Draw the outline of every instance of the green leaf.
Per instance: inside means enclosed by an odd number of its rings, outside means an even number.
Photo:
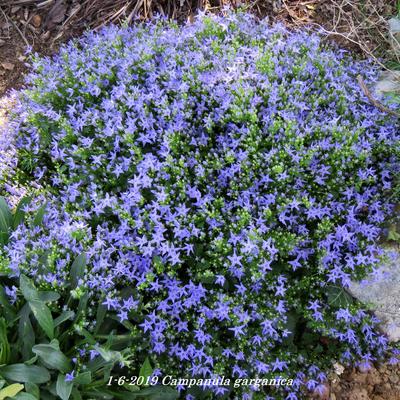
[[[94,333],[97,333],[103,323],[107,310],[105,306],[100,302],[98,305],[97,311],[96,314],[96,324],[95,328]]]
[[[387,238],[389,240],[395,241],[399,241],[400,237],[400,235],[397,231],[397,229],[396,224],[392,224],[389,226]]]
[[[24,221],[25,215],[26,214],[24,210],[25,206],[29,204],[31,202],[32,198],[29,196],[25,197],[23,197],[19,202],[16,208],[13,219],[13,226],[15,230],[18,226],[20,224]]]
[[[4,311],[4,315],[9,323],[12,321],[16,319],[16,313],[14,308],[10,303],[3,287],[3,286],[0,285],[0,311]]]
[[[77,384],[86,385],[90,384],[92,379],[92,375],[90,371],[86,371],[88,372],[81,373],[77,375],[74,379],[74,383]]]
[[[31,393],[22,392],[13,398],[16,400],[38,400],[39,398],[31,394]]]
[[[54,322],[50,310],[45,303],[39,300],[29,300],[29,305],[36,319],[41,327],[50,339],[53,339],[54,335]]]
[[[8,232],[4,232],[0,231],[0,245],[4,246],[8,244],[9,239],[9,235],[10,236]]]
[[[74,317],[75,313],[73,311],[69,310],[64,312],[58,317],[54,320],[54,327],[56,327],[66,321],[69,320]]]
[[[25,275],[21,274],[20,279],[20,288],[22,293],[24,297],[27,301],[34,300],[38,300],[39,298],[39,293],[35,287],[33,281]]]
[[[13,384],[1,390],[0,391],[0,400],[3,400],[7,398],[14,398],[20,391],[24,389],[24,386],[21,384],[15,383],[17,384]]]
[[[71,280],[71,286],[72,288],[76,288],[78,284],[79,279],[83,277],[85,271],[86,263],[86,255],[85,253],[81,253],[81,254],[77,256],[71,266],[70,274]]]
[[[34,398],[39,399],[40,399],[40,392],[39,387],[35,384],[28,382],[26,383],[25,384],[25,389],[27,393],[31,394]]]
[[[54,339],[48,344],[43,344],[35,345],[32,350],[42,361],[46,367],[59,370],[61,372],[67,372],[71,369],[71,365],[68,359],[60,350],[58,340]]]
[[[140,369],[139,374],[140,377],[141,375],[144,379],[145,380],[149,377],[150,377],[153,371],[153,369],[148,358],[147,356],[143,364]]]
[[[29,359],[33,355],[32,348],[35,342],[35,336],[33,328],[30,320],[30,316],[31,310],[29,304],[25,304],[22,308],[19,313],[19,321],[18,330],[19,340],[21,341],[20,345],[21,349],[21,353],[24,361]]]
[[[0,231],[8,233],[11,228],[12,228],[12,214],[8,205],[4,198],[5,197],[0,196]]]
[[[350,306],[353,302],[353,299],[350,294],[347,293],[344,289],[344,288],[337,286],[328,286],[326,289],[327,297],[329,305],[331,305],[338,308],[346,308]]]
[[[47,302],[52,302],[56,301],[60,298],[60,294],[54,291],[39,291],[38,294],[39,300],[40,300],[46,303]]]
[[[0,374],[5,378],[12,381],[19,382],[44,383],[50,381],[50,375],[47,369],[43,367],[33,365],[29,366],[21,363],[19,364],[14,364],[2,367],[0,367]]]
[[[56,388],[57,395],[63,400],[68,400],[71,394],[71,393],[73,386],[73,382],[66,382],[65,379],[65,375],[61,374],[59,374],[57,379]]]
[[[75,400],[82,400],[82,397],[80,391],[75,387],[73,387],[72,394],[72,399]]]
[[[48,204],[44,204],[44,205],[40,207],[37,211],[33,221],[33,227],[38,226],[42,224],[46,209],[47,205]]]

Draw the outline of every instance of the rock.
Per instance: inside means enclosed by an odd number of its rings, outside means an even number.
[[[6,43],[5,40],[1,39],[0,40],[0,46],[2,46]]]
[[[389,341],[396,342],[400,339],[400,253],[398,249],[392,246],[386,246],[385,251],[385,260],[383,260],[381,265],[374,274],[367,277],[364,281],[358,282],[352,282],[348,290],[350,294],[368,306],[374,313],[381,322],[381,331],[388,337]]]
[[[1,66],[6,70],[11,71],[14,69],[15,65],[12,63],[7,62],[3,62],[2,64],[1,62]]]
[[[331,393],[330,396],[330,400],[336,400],[337,399],[335,394],[333,393]]]
[[[354,387],[348,394],[348,398],[352,400],[371,400],[366,389],[364,388],[358,387]]]
[[[400,379],[397,373],[392,373],[389,377],[389,381],[394,384],[395,384],[395,385],[399,383]]]
[[[378,371],[374,368],[372,368],[368,373],[366,381],[368,385],[374,386],[382,381],[382,378]]]
[[[352,373],[350,376],[350,381],[358,383],[364,386],[366,384],[368,375],[365,373]]]
[[[37,14],[32,17],[32,23],[35,28],[39,28],[41,26],[42,22],[42,17],[39,15]]]
[[[333,364],[333,365],[335,373],[339,376],[344,372],[345,368],[341,364],[337,363]]]

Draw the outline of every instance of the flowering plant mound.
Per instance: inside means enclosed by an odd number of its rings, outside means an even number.
[[[133,364],[140,365],[148,355],[159,376],[211,378],[283,378],[293,380],[290,385],[274,390],[254,385],[238,387],[203,384],[204,392],[177,386],[185,399],[210,398],[231,393],[244,398],[301,398],[305,390],[320,390],[332,360],[367,364],[386,353],[387,341],[376,329],[376,320],[343,291],[351,278],[360,278],[374,268],[381,252],[377,243],[381,224],[392,208],[388,199],[394,174],[398,169],[397,144],[399,136],[395,123],[370,104],[357,85],[356,75],[361,74],[368,83],[376,72],[368,62],[355,62],[344,51],[328,49],[317,34],[289,32],[280,26],[270,27],[242,13],[219,18],[201,17],[192,25],[180,27],[164,21],[127,28],[109,27],[63,47],[55,59],[36,59],[27,90],[21,93],[11,133],[18,161],[16,176],[21,182],[39,181],[50,200],[41,225],[33,229],[25,223],[17,227],[3,253],[3,264],[11,280],[22,273],[32,278],[39,287],[72,293],[75,299],[85,298],[89,305],[78,326],[89,333],[111,329],[96,319],[119,320],[116,332],[129,338],[124,350]],[[80,349],[74,369],[78,374],[89,349]],[[76,276],[76,258],[86,259]],[[93,358],[105,356],[91,345]]]

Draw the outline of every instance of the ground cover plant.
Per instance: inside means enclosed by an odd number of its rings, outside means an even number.
[[[245,14],[230,14],[224,17],[200,17],[194,24],[181,27],[165,20],[123,28],[109,27],[64,46],[54,59],[34,58],[27,89],[21,92],[8,132],[3,149],[13,156],[3,177],[30,188],[33,181],[41,186],[13,214],[2,201],[1,308],[6,317],[2,324],[3,358],[0,373],[6,383],[26,383],[19,398],[178,398],[302,399],[308,391],[323,391],[326,373],[334,361],[366,365],[390,353],[395,363],[397,352],[390,351],[386,338],[377,330],[377,321],[343,290],[352,278],[360,278],[374,269],[382,252],[377,243],[383,222],[392,209],[391,187],[399,168],[397,119],[375,108],[357,85],[358,74],[369,84],[377,73],[371,63],[352,60],[345,51],[329,48],[316,33],[287,31],[281,26],[271,27]],[[140,389],[117,377],[150,376],[154,383],[166,375],[185,378],[289,378],[292,384],[276,388],[258,386],[206,385],[191,388],[154,385]],[[31,371],[14,375],[10,371]]]

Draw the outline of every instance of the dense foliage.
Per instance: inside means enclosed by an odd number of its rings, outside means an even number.
[[[368,364],[388,351],[387,340],[376,329],[376,320],[342,290],[352,278],[360,278],[373,269],[382,253],[377,243],[382,223],[392,207],[388,200],[394,174],[398,171],[397,144],[399,137],[395,122],[368,103],[356,83],[358,73],[369,83],[376,72],[367,62],[354,62],[344,51],[328,49],[317,34],[287,31],[280,26],[270,27],[244,14],[217,18],[201,17],[194,25],[179,27],[165,21],[125,28],[110,27],[65,46],[54,59],[35,59],[27,90],[22,91],[9,134],[17,162],[13,179],[28,186],[35,180],[42,186],[42,196],[27,208],[26,222],[16,226],[1,254],[5,291],[2,302],[29,321],[38,314],[24,304],[48,296],[47,317],[61,319],[71,327],[61,335],[71,365],[62,371],[74,385],[72,396],[94,398],[80,389],[78,377],[99,363],[104,382],[113,367],[112,375],[135,375],[142,364],[154,366],[153,376],[228,378],[283,377],[293,379],[293,385],[277,388],[212,386],[203,391],[178,387],[185,399],[215,398],[218,394],[240,398],[302,398],[305,390],[320,390],[332,361]],[[32,322],[42,327],[50,343],[34,337],[12,356],[13,362],[28,361],[31,346],[59,346],[39,319]],[[51,385],[44,383],[41,389],[51,397]],[[102,384],[87,377],[86,386]],[[45,359],[34,361],[47,368]],[[104,341],[111,331],[116,338]]]

